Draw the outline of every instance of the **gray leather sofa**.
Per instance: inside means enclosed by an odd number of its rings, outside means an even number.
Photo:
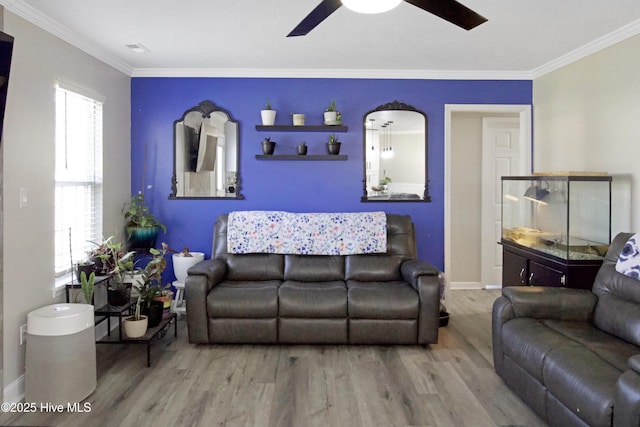
[[[329,344],[430,344],[438,341],[440,294],[438,270],[431,265],[416,259],[414,226],[409,216],[387,214],[387,250],[385,254],[335,256],[265,254],[228,254],[227,249],[227,215],[220,215],[214,227],[212,258],[202,262],[189,269],[185,287],[189,341],[193,343],[306,343]]]
[[[612,242],[591,290],[542,287],[505,287],[493,307],[493,352],[495,371],[514,392],[551,426],[640,426],[640,282],[617,272],[615,268],[618,256],[631,234],[621,233]]]

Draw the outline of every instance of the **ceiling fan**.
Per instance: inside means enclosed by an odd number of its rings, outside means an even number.
[[[487,19],[470,9],[455,0],[404,0],[406,2],[435,15],[445,20],[466,30],[470,30],[475,27],[487,21]],[[359,9],[357,3],[362,3],[363,7],[370,6],[376,2],[369,0],[362,1],[348,0],[322,0],[320,4],[295,27],[286,37],[303,36],[307,34],[344,4],[347,7],[358,12],[365,13],[377,13],[387,11],[398,5],[403,0],[388,0],[382,3],[389,4],[380,9],[373,11],[367,11],[364,9]]]

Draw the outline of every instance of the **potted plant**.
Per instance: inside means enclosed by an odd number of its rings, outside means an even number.
[[[306,155],[307,153],[307,148],[308,148],[305,141],[302,141],[300,145],[297,146],[297,149],[298,155]]]
[[[143,270],[140,277],[135,287],[139,294],[142,313],[148,316],[148,327],[154,327],[158,325],[162,319],[163,309],[163,302],[154,299],[162,295],[162,273],[166,267],[166,262],[165,255],[167,252],[167,246],[163,243],[161,251],[152,247],[150,250],[152,257]]]
[[[78,281],[82,280],[81,279],[81,274],[85,272],[85,275],[89,275],[95,271],[95,262],[87,260],[82,260],[76,264],[76,276]]]
[[[174,252],[172,255],[173,269],[177,281],[181,283],[185,283],[187,276],[188,269],[204,260],[204,252],[190,252],[187,246],[182,251],[178,252],[169,248],[169,252]]]
[[[124,205],[122,210],[125,219],[129,250],[139,250],[146,251],[151,248],[155,247],[157,238],[161,230],[166,233],[166,226],[159,221],[150,211],[150,209],[143,193],[131,194],[130,202]]]
[[[139,294],[135,307],[135,312],[134,316],[131,316],[124,319],[124,326],[125,334],[130,338],[139,338],[145,335],[148,325],[148,320],[147,316],[141,314],[141,304],[142,298]]]
[[[87,278],[87,273],[83,271],[80,275],[81,293],[84,297],[86,304],[93,304],[93,297],[95,285],[95,273],[91,272]],[[77,303],[80,293],[78,293],[75,300]]]
[[[265,126],[273,126],[275,122],[276,115],[276,111],[271,108],[271,104],[268,100],[265,107],[265,109],[261,110],[261,114],[262,124]]]
[[[270,140],[270,137],[266,137],[262,142],[262,149],[264,154],[267,155],[272,155],[274,152],[276,144],[276,142]]]
[[[113,235],[99,243],[91,241],[91,243],[95,245],[95,247],[87,252],[87,257],[96,264],[94,270],[98,276],[105,275],[115,267],[111,257],[111,252],[109,247],[111,243],[115,238]]]
[[[341,143],[335,134],[331,134],[328,141],[327,145],[329,153],[330,154],[334,155],[338,155],[340,151]]]
[[[389,176],[385,176],[380,180],[379,184],[385,191],[387,188],[388,184],[392,182],[392,180]]]
[[[339,112],[337,111],[335,102],[336,101],[332,100],[331,101],[324,113],[324,123],[328,125],[334,125],[338,123],[338,116]]]
[[[98,257],[109,265],[108,274],[112,274],[112,279],[108,281],[107,295],[109,304],[115,306],[121,306],[126,304],[130,301],[132,284],[132,275],[134,271],[134,251],[124,252],[122,248],[122,243],[108,240],[106,246],[105,253]]]

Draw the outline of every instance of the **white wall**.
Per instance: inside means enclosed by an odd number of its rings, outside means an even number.
[[[451,249],[449,280],[453,287],[479,287],[481,280],[481,257],[482,231],[481,226],[482,204],[482,155],[483,133],[482,118],[487,117],[519,117],[515,114],[482,112],[456,112],[452,114],[451,127],[451,186],[450,190],[451,206]]]
[[[640,36],[635,36],[533,81],[534,127],[534,169],[541,172],[574,170],[579,171],[605,171],[613,175],[626,175],[630,178],[631,192],[630,205],[613,200],[614,220],[613,233],[629,227],[630,231],[640,231],[640,188],[638,184],[640,176],[640,54]],[[631,219],[628,225],[624,224],[628,214]]]
[[[104,233],[108,235],[122,229],[121,208],[130,191],[130,81],[129,77],[9,12],[5,12],[5,32],[15,37],[14,49],[4,129],[4,205],[4,338],[3,342],[5,391],[19,380],[24,372],[25,346],[19,346],[18,328],[26,322],[27,313],[39,307],[58,302],[53,296],[54,212],[54,184],[55,84],[58,77],[106,96],[104,111]],[[19,188],[25,188],[28,193],[28,207],[19,208]]]

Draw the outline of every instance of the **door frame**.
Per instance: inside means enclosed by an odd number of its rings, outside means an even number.
[[[529,166],[529,172],[533,172],[532,117],[532,106],[528,104],[516,104],[512,105],[500,104],[445,104],[444,155],[444,180],[444,273],[446,289],[445,293],[450,290],[449,274],[451,263],[451,221],[451,129],[453,121],[453,114],[459,112],[493,113],[518,114],[520,122],[520,134],[521,154],[524,164]]]

